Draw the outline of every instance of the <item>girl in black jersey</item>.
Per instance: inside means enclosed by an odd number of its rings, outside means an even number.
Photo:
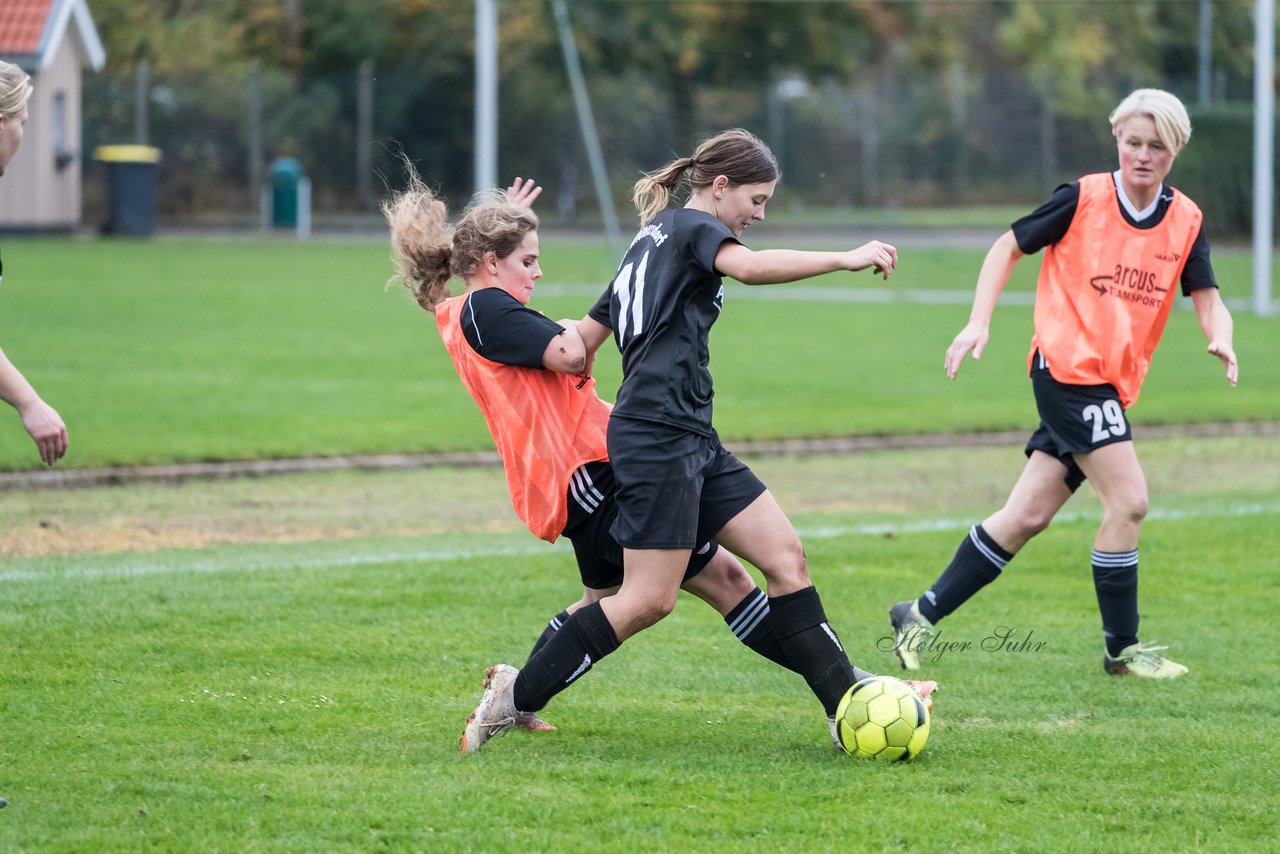
[[[66,428],[59,414],[44,401],[4,353],[0,349],[0,397],[19,412],[24,427],[37,446],[42,461],[47,465],[52,465],[65,454],[68,444]],[[4,174],[6,167],[20,146],[28,113],[27,103],[33,88],[29,76],[17,66],[0,60],[0,177]],[[4,270],[0,265],[0,281]]]
[[[592,354],[612,332],[622,353],[623,379],[608,430],[609,453],[618,485],[618,514],[611,531],[624,549],[625,576],[618,594],[578,610],[522,671],[512,690],[495,688],[478,710],[499,719],[520,711],[535,711],[634,634],[670,613],[699,528],[715,531],[716,541],[760,569],[768,581],[770,617],[780,646],[822,703],[830,721],[841,697],[857,678],[810,582],[805,554],[793,526],[757,477],[719,443],[711,418],[712,389],[707,338],[724,300],[723,275],[751,285],[789,282],[835,271],[871,269],[887,278],[898,262],[895,247],[876,241],[846,252],[777,250],[751,251],[738,240],[744,228],[763,217],[780,175],[775,157],[763,141],[736,128],[708,139],[689,157],[680,158],[637,182],[634,195],[643,222],[608,289],[577,329]],[[687,182],[692,190],[684,207],[666,210],[670,194]],[[916,688],[925,695],[935,686],[929,683]]]
[[[616,515],[616,489],[602,430],[610,407],[596,395],[594,382],[584,375],[586,352],[572,320],[553,321],[527,305],[540,274],[537,216],[529,209],[540,190],[534,182],[517,179],[506,193],[472,203],[455,224],[449,224],[445,208],[409,165],[409,187],[383,201],[383,211],[390,225],[397,280],[404,284],[423,308],[434,314],[456,369],[482,410],[500,452],[517,512],[535,534],[552,542],[563,536],[573,544],[583,587],[582,598],[552,618],[534,648],[533,657],[569,622],[571,614],[616,592],[623,579],[623,553],[609,530]],[[687,559],[681,586],[716,609],[741,643],[779,665],[795,670],[775,639],[767,598],[744,568],[727,550],[710,541],[714,530],[696,532],[697,549]],[[551,728],[531,712],[493,724],[483,701],[459,740],[463,753],[474,752],[505,725],[534,729]],[[553,523],[548,513],[532,512],[523,499],[531,482],[539,493],[559,492],[567,514]],[[518,678],[514,668],[498,664],[486,674],[487,697]],[[584,420],[601,428],[567,429],[552,406],[582,412]],[[466,283],[465,293],[451,298],[448,285],[453,276]],[[556,429],[524,430],[533,421]],[[537,664],[524,668],[530,675],[539,672]],[[490,379],[475,378],[483,370]]]

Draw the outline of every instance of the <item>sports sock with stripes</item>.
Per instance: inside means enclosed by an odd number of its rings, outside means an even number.
[[[569,612],[566,610],[558,613],[549,621],[547,626],[535,643],[529,657],[532,658],[563,625],[569,616]]]
[[[795,672],[800,672],[792,664],[780,645],[773,629],[768,598],[762,590],[757,587],[750,593],[724,617],[725,622],[736,637],[746,646],[767,659]]]
[[[1091,558],[1094,583],[1101,616],[1104,635],[1108,654],[1116,656],[1126,647],[1138,642],[1139,616],[1137,602],[1138,578],[1138,550],[1126,552],[1104,552],[1094,549]]]
[[[828,716],[834,714],[841,697],[855,681],[855,672],[836,634],[827,622],[824,610],[816,589],[811,586],[792,593],[769,598],[770,616],[781,649],[821,702]]]
[[[618,648],[621,644],[598,601],[578,610],[566,620],[560,630],[554,633],[543,647],[531,657],[520,671],[514,683],[512,698],[516,708],[523,712],[538,712],[554,697],[590,669],[595,663]]]
[[[996,579],[1013,555],[1006,551],[979,524],[973,526],[962,541],[951,562],[930,588],[917,602],[921,616],[933,623],[952,613],[982,588]]]

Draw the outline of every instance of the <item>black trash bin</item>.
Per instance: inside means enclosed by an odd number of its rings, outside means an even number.
[[[136,236],[147,236],[153,233],[156,192],[156,174],[161,152],[158,148],[141,145],[108,145],[95,149],[94,159],[104,164],[106,180],[105,213],[101,231],[106,234]]]

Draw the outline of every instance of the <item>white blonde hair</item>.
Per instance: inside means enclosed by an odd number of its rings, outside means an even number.
[[[1143,116],[1153,120],[1158,137],[1176,157],[1191,137],[1191,123],[1185,107],[1177,97],[1164,90],[1146,88],[1136,90],[1127,96],[1109,116],[1113,135],[1118,138],[1121,125],[1134,116]]]
[[[14,118],[20,113],[31,95],[33,88],[30,76],[18,66],[0,59],[0,116],[7,118]]]

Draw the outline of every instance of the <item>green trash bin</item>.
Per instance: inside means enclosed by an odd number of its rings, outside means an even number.
[[[134,236],[147,236],[153,233],[157,179],[156,175],[161,155],[160,149],[143,145],[110,145],[98,147],[94,153],[94,159],[104,164],[106,183],[105,214],[101,230],[106,234]]]
[[[295,157],[280,157],[273,161],[270,167],[271,197],[271,223],[276,228],[297,228],[300,206],[299,189],[304,177],[302,164]]]

